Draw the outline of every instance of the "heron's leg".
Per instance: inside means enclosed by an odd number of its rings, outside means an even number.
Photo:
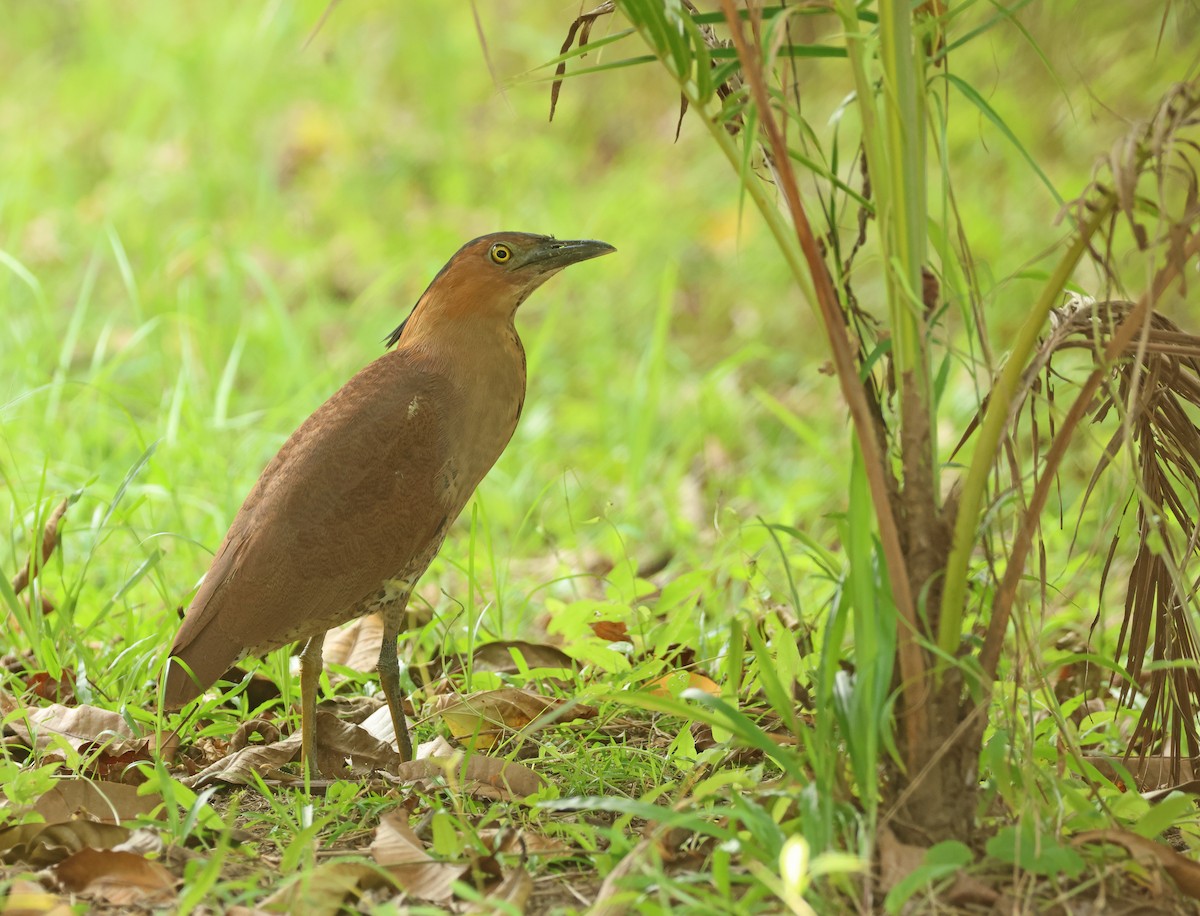
[[[302,719],[302,758],[311,778],[321,778],[316,755],[316,701],[323,664],[322,650],[325,632],[309,638],[300,656],[301,677]]]
[[[377,668],[381,685],[391,714],[401,761],[406,762],[412,760],[413,751],[403,707],[404,697],[400,687],[397,642],[399,635],[406,627],[407,617],[406,608],[410,592],[406,592],[383,610],[383,634]]]

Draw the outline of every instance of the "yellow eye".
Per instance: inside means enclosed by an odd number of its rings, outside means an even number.
[[[512,256],[512,250],[506,245],[502,243],[497,243],[490,248],[490,256],[493,262],[499,264],[503,264],[509,261]]]

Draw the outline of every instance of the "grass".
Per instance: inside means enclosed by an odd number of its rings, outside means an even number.
[[[306,48],[325,0],[288,4],[28,4],[12,9],[0,41],[0,131],[20,141],[0,145],[0,491],[2,580],[19,570],[54,505],[72,493],[62,546],[34,585],[57,609],[31,615],[9,594],[0,647],[32,670],[74,673],[77,700],[117,711],[142,734],[155,730],[157,681],[177,616],[251,483],[292,428],[371,357],[446,258],[466,239],[501,227],[608,240],[619,254],[560,276],[524,306],[518,321],[529,354],[530,394],[518,433],[425,578],[420,594],[434,619],[404,645],[410,661],[445,660],[491,638],[560,639],[584,668],[568,694],[600,708],[598,718],[546,737],[531,765],[549,781],[540,806],[494,805],[454,793],[421,795],[416,813],[438,858],[488,857],[482,829],[518,825],[568,841],[570,857],[531,860],[539,912],[580,910],[607,876],[649,834],[647,815],[691,798],[705,814],[678,817],[705,856],[656,838],[646,866],[624,882],[639,910],[771,910],[804,882],[779,866],[792,832],[787,791],[760,808],[744,798],[784,772],[837,763],[801,748],[760,747],[745,766],[729,766],[724,736],[755,742],[754,730],[713,702],[686,710],[668,699],[639,712],[627,689],[678,667],[685,648],[735,707],[791,695],[817,665],[793,647],[797,617],[820,645],[845,576],[864,573],[832,557],[855,510],[845,417],[806,306],[697,125],[688,120],[674,143],[677,98],[653,68],[567,81],[554,123],[547,123],[547,83],[491,84],[470,11],[433,3],[343,5]],[[166,837],[206,843],[207,854],[174,867],[185,877],[182,904],[252,905],[294,878],[313,879],[330,854],[362,849],[382,814],[407,797],[373,784],[337,784],[317,798],[276,786],[195,796],[160,765],[141,772],[166,803]],[[1171,47],[1155,56],[1155,23],[1099,11],[1089,52],[1044,41],[1056,68],[1079,71],[1086,89],[1064,99],[1032,47],[1009,31],[961,66],[1065,197],[1083,187],[1092,161],[1158,93]],[[1057,205],[984,114],[955,121],[946,155],[976,163],[979,181],[960,189],[963,220],[973,226],[988,320],[1004,326],[1050,266],[1044,242]],[[504,79],[554,57],[573,10],[529,11],[517,4],[479,4],[491,64]],[[999,737],[987,746],[1006,802],[1040,779],[1032,763],[1051,741],[1013,708],[1011,730],[1030,746],[1009,771]],[[1087,566],[1064,569],[1050,625],[1031,639],[1041,648],[1085,627],[1094,609],[1072,603],[1098,573]],[[2,760],[11,810],[24,813],[60,766],[50,751]],[[824,848],[859,851],[854,806],[801,795],[801,808],[823,811]],[[828,870],[815,899],[829,901],[862,882],[839,860],[813,859]],[[617,649],[589,629],[600,618],[626,623],[633,649]],[[220,712],[193,740],[228,737],[248,710]],[[292,709],[297,693],[280,654],[264,663]],[[1051,8],[1022,21],[1043,38],[1062,26]],[[800,702],[796,727],[808,738],[827,726]],[[814,124],[832,113],[840,99],[814,91]],[[15,662],[1,687],[14,696],[26,689]],[[1045,206],[1005,206],[1014,188]],[[474,673],[464,690],[495,686],[496,677]],[[642,578],[637,571],[665,557],[665,572]],[[93,752],[63,750],[69,770]],[[974,401],[948,392],[964,416]],[[742,656],[742,633],[762,647]],[[363,675],[342,690],[375,688]]]

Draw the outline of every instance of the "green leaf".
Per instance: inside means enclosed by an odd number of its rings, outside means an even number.
[[[937,75],[948,81],[964,95],[1005,137],[1025,160],[1050,193],[1057,204],[1062,207],[1064,201],[1048,177],[1002,118],[971,85],[954,74],[945,73]]]
[[[1053,834],[1038,834],[1032,821],[1026,820],[1019,824],[1002,827],[986,844],[987,854],[1008,865],[1015,865],[1030,873],[1046,876],[1063,876],[1074,878],[1081,874],[1085,866],[1084,860],[1074,848],[1061,844]]]
[[[545,82],[576,77],[601,72],[631,67],[657,61],[658,58],[653,55],[642,55],[593,66],[569,70],[561,76],[550,75],[540,78],[540,82]]]
[[[845,47],[821,45],[796,45],[788,44],[780,47],[775,53],[778,57],[799,58],[844,58],[848,55]],[[711,54],[714,59],[722,59],[737,58],[737,53],[735,48],[719,47],[712,49]]]
[[[538,65],[535,69],[543,69],[556,66],[561,63],[565,63],[582,57],[589,53],[621,40],[635,33],[633,29],[626,29],[602,37],[595,40],[589,40],[588,44],[581,46],[577,46],[570,50],[546,61]]]
[[[1195,813],[1195,802],[1194,797],[1183,792],[1173,792],[1161,801],[1154,805],[1131,827],[1132,831],[1144,837],[1154,839],[1166,830],[1184,821],[1192,819]]]
[[[957,841],[944,841],[928,849],[921,864],[891,888],[884,901],[885,910],[889,913],[898,913],[914,894],[942,879],[951,876],[973,861],[974,855],[967,846]]]

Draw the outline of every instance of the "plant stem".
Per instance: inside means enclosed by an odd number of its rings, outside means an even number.
[[[1082,227],[1043,288],[1041,295],[1019,330],[1010,353],[990,394],[975,450],[962,487],[945,575],[938,632],[938,647],[946,656],[954,656],[959,646],[966,597],[968,568],[987,485],[999,444],[1010,419],[1012,401],[1023,372],[1049,314],[1109,208],[1098,210]]]
[[[840,386],[848,407],[862,453],[894,601],[903,623],[898,634],[900,673],[906,688],[901,694],[901,716],[906,732],[906,748],[922,747],[922,739],[928,730],[925,663],[917,638],[919,630],[907,560],[903,550],[888,483],[888,473],[876,425],[861,379],[853,347],[849,341],[844,314],[800,197],[785,140],[773,113],[759,55],[747,42],[733,0],[722,0],[722,8],[735,45],[743,75],[750,86],[770,154],[774,157],[781,190],[791,216],[796,238],[802,251]],[[736,153],[723,125],[708,117],[709,130],[721,145]],[[788,260],[799,283],[805,288],[795,257]]]

